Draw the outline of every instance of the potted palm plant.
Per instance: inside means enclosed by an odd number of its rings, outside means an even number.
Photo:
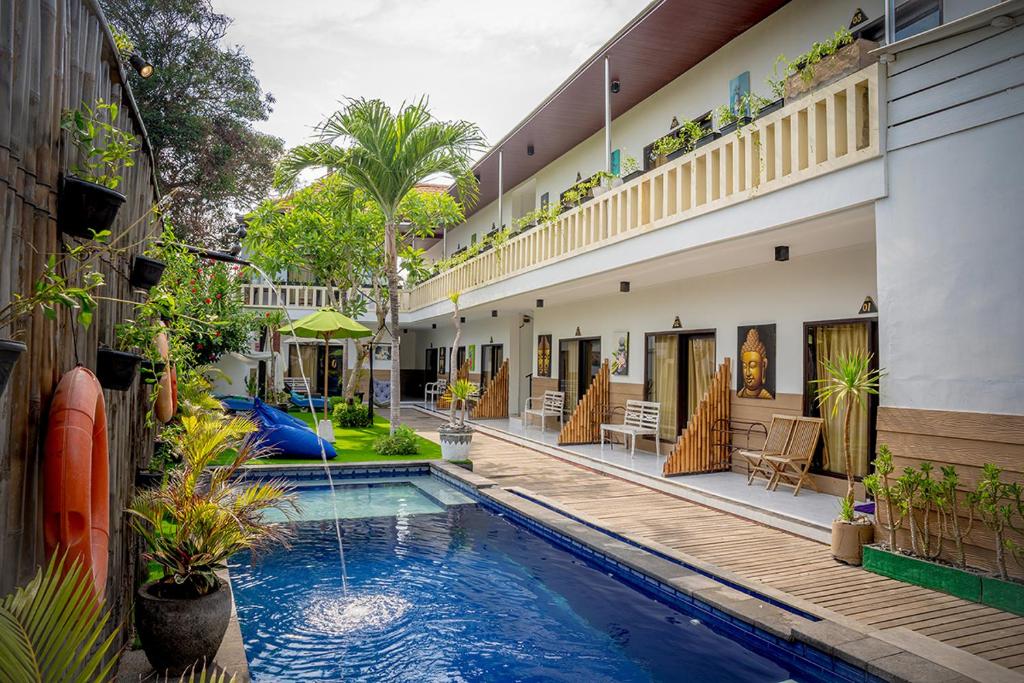
[[[474,430],[467,423],[469,398],[477,392],[477,386],[473,383],[466,379],[458,379],[447,386],[451,397],[449,412],[449,421],[438,429],[443,459],[447,461],[464,461],[468,459]]]
[[[64,112],[61,119],[61,128],[69,133],[71,142],[78,151],[81,163],[71,168],[71,173],[63,177],[59,195],[58,224],[62,231],[73,236],[89,238],[111,227],[126,197],[115,189],[120,185],[122,168],[134,166],[133,156],[139,147],[137,137],[116,127],[119,105],[98,100],[93,108],[83,103],[81,108]]]
[[[853,353],[848,355],[840,355],[835,361],[823,360],[822,366],[826,376],[814,381],[817,385],[816,393],[819,406],[824,407],[830,403],[833,417],[843,410],[843,444],[844,466],[848,485],[846,493],[842,500],[839,517],[832,523],[831,548],[834,559],[852,565],[861,565],[862,547],[873,540],[873,523],[868,517],[856,514],[854,507],[855,490],[851,446],[851,425],[855,408],[866,409],[869,395],[877,395],[880,379],[884,371],[871,368],[872,354]]]
[[[143,649],[155,670],[177,674],[201,660],[211,661],[218,649],[229,622],[231,602],[230,589],[218,575],[232,555],[244,550],[256,550],[277,544],[288,544],[290,527],[265,521],[264,513],[274,508],[289,517],[297,509],[289,486],[278,480],[244,485],[236,476],[242,466],[271,452],[255,436],[256,424],[245,418],[202,414],[184,416],[170,446],[181,462],[156,489],[139,492],[129,509],[132,524],[148,546],[143,558],[160,566],[164,578],[143,585],[136,593],[135,623]],[[212,466],[227,458],[227,466]]]

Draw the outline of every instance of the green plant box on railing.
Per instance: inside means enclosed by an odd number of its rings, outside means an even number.
[[[982,602],[982,578],[979,574],[889,551],[870,545],[863,548],[863,567],[868,571],[909,583],[947,593],[974,602]]]

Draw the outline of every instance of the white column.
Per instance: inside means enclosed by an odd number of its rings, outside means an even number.
[[[498,219],[496,225],[499,230],[500,230],[503,223],[502,219],[503,211],[503,150],[499,149],[498,158]]]
[[[610,58],[605,55],[604,64],[604,95],[605,121],[604,125],[605,135],[605,150],[606,172],[611,173],[611,154],[612,148],[610,124],[611,126],[611,106],[610,89],[611,85],[610,72]]]

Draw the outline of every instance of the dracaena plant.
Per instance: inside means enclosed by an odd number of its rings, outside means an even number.
[[[263,481],[247,484],[238,477],[241,466],[271,453],[255,435],[256,423],[244,418],[226,418],[209,414],[182,417],[180,430],[173,436],[171,447],[182,463],[168,473],[161,487],[138,494],[129,509],[132,525],[140,533],[148,548],[143,557],[163,568],[164,577],[159,583],[159,589],[169,596],[194,597],[205,595],[220,585],[216,574],[233,554],[245,550],[258,550],[288,542],[291,532],[288,526],[267,522],[264,516],[268,510],[277,510],[289,517],[298,509],[290,487],[282,480]],[[213,467],[215,463],[229,457],[227,466]]]
[[[61,119],[61,128],[69,133],[70,140],[80,154],[80,163],[72,167],[72,171],[77,177],[115,190],[121,182],[123,169],[134,166],[133,156],[140,147],[136,136],[117,127],[116,123],[119,113],[119,105],[99,99],[92,108],[84,102],[80,108],[63,112]]]
[[[996,571],[1000,578],[1007,578],[1006,553],[1008,542],[1011,550],[1016,548],[1007,538],[1007,531],[1013,527],[1015,515],[1019,515],[1021,511],[1021,489],[1019,484],[1012,484],[1002,481],[1000,468],[992,463],[983,465],[982,475],[978,482],[975,490],[969,494],[968,499],[975,508],[979,518],[994,536]]]

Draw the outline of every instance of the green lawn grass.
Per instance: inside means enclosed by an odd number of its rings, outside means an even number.
[[[440,445],[418,436],[419,451],[418,455],[400,456],[381,456],[376,453],[373,446],[375,440],[389,432],[389,424],[386,419],[375,416],[374,426],[368,428],[354,429],[334,426],[336,458],[329,461],[334,463],[347,462],[364,462],[393,459],[398,460],[425,460],[441,458]],[[320,463],[321,459],[285,458],[266,458],[255,461],[255,465],[271,465],[305,463]],[[311,429],[315,429],[315,420],[319,417],[306,412],[290,412],[290,414],[304,421]],[[215,464],[225,464],[230,461],[228,457],[224,457]]]

